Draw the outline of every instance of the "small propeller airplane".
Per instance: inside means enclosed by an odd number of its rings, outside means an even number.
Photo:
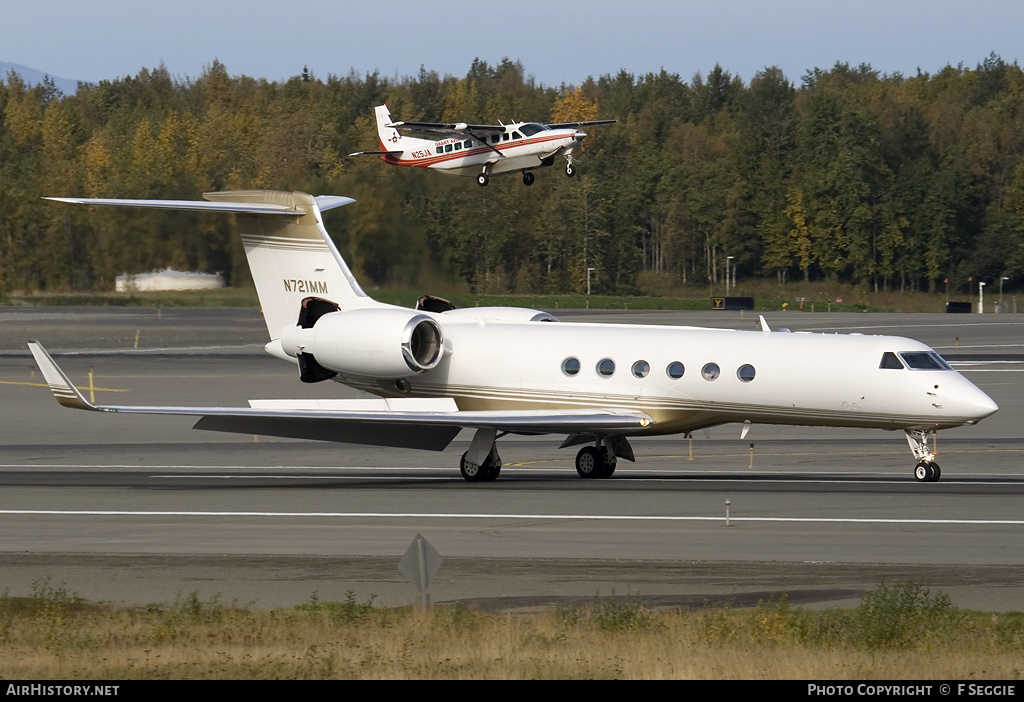
[[[581,127],[613,123],[617,120],[606,120],[545,124],[531,122],[493,125],[393,121],[386,104],[374,108],[381,150],[356,152],[349,156],[374,155],[393,165],[436,169],[443,173],[464,176],[475,176],[479,185],[486,186],[492,174],[521,172],[524,185],[529,186],[535,181],[534,169],[551,166],[559,155],[567,158],[566,175],[572,177],[576,172],[573,154],[586,136]],[[401,130],[409,131],[411,135],[403,135]],[[420,138],[411,134],[419,134],[428,138]]]
[[[742,439],[752,424],[802,425],[877,428],[904,431],[916,462],[914,474],[918,481],[937,481],[941,474],[928,440],[930,431],[975,423],[999,410],[994,402],[924,343],[901,337],[772,331],[762,316],[760,330],[742,331],[689,327],[561,323],[547,311],[499,306],[459,309],[439,298],[424,296],[414,310],[377,302],[363,291],[322,224],[322,211],[354,202],[350,198],[257,190],[207,193],[202,201],[48,198],[69,203],[234,213],[269,333],[268,353],[296,366],[301,382],[333,381],[362,391],[362,399],[312,400],[251,400],[248,407],[180,407],[96,405],[86,400],[37,340],[27,344],[59,404],[91,412],[198,415],[197,429],[443,451],[463,428],[474,433],[460,464],[461,475],[468,481],[494,481],[502,467],[496,441],[507,434],[564,435],[563,447],[582,445],[574,464],[582,478],[609,478],[619,458],[635,460],[630,441],[641,436],[683,433],[726,423],[743,424]]]

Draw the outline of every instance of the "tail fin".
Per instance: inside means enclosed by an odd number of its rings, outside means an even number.
[[[375,113],[379,138],[382,151],[386,152],[403,150],[403,138],[400,132],[395,128],[388,125],[393,123],[390,113],[386,105],[375,106]]]
[[[239,230],[271,340],[280,339],[283,330],[296,324],[305,298],[320,298],[345,310],[382,306],[362,290],[322,224],[322,211],[354,202],[350,198],[331,196],[315,197],[306,193],[259,190],[204,193],[206,201],[138,200],[71,198],[47,198],[66,202],[97,205],[116,205],[155,208],[231,212],[236,214]]]

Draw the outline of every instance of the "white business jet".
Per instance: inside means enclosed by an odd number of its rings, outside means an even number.
[[[611,123],[616,120],[604,120],[548,124],[522,122],[505,125],[484,125],[460,123],[393,122],[386,104],[374,108],[381,151],[354,152],[350,156],[375,155],[392,165],[428,168],[452,175],[475,176],[479,185],[486,186],[492,174],[521,172],[524,185],[531,186],[535,178],[531,170],[552,165],[559,155],[567,157],[566,174],[572,178],[576,172],[572,153],[587,135],[579,127]],[[423,138],[402,134],[400,130],[429,137]]]
[[[550,434],[566,436],[562,446],[583,445],[576,458],[577,473],[586,479],[612,476],[618,458],[634,459],[629,440],[646,435],[683,433],[727,423],[770,424],[879,428],[904,431],[917,462],[914,473],[918,481],[936,481],[941,475],[928,441],[930,431],[975,423],[997,411],[997,405],[924,343],[901,337],[772,331],[762,318],[760,332],[688,327],[561,323],[543,310],[501,307],[458,309],[438,298],[423,297],[416,310],[376,302],[363,291],[322,225],[322,211],[353,202],[349,198],[292,192],[242,191],[205,193],[206,202],[56,198],[63,202],[235,213],[270,337],[266,352],[295,365],[302,382],[335,381],[364,392],[364,400],[251,400],[249,408],[108,406],[89,403],[36,340],[28,344],[59,404],[78,409],[122,413],[199,415],[196,429],[438,450],[443,450],[463,428],[475,432],[459,467],[466,481],[495,480],[502,466],[495,441],[507,434]]]

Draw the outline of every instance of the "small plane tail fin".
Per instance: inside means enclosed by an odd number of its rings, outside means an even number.
[[[378,132],[382,152],[402,151],[403,138],[400,132],[394,127],[390,126],[393,122],[388,108],[385,104],[375,107],[375,113]]]
[[[382,306],[363,291],[323,226],[322,211],[351,203],[351,198],[335,196],[313,196],[307,193],[259,190],[204,193],[204,201],[102,199],[78,198],[47,198],[64,202],[93,205],[111,205],[234,213],[271,340],[281,339],[283,329],[296,326],[305,299],[317,298],[326,304],[344,310]]]

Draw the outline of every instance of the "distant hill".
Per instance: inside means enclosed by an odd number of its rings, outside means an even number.
[[[39,70],[16,64],[0,61],[0,83],[6,83],[7,76],[10,71],[18,73],[24,81],[30,85],[37,85],[42,83],[47,73]],[[77,91],[77,85],[78,81],[64,78],[49,74],[50,77],[58,89],[67,95],[74,95]]]

